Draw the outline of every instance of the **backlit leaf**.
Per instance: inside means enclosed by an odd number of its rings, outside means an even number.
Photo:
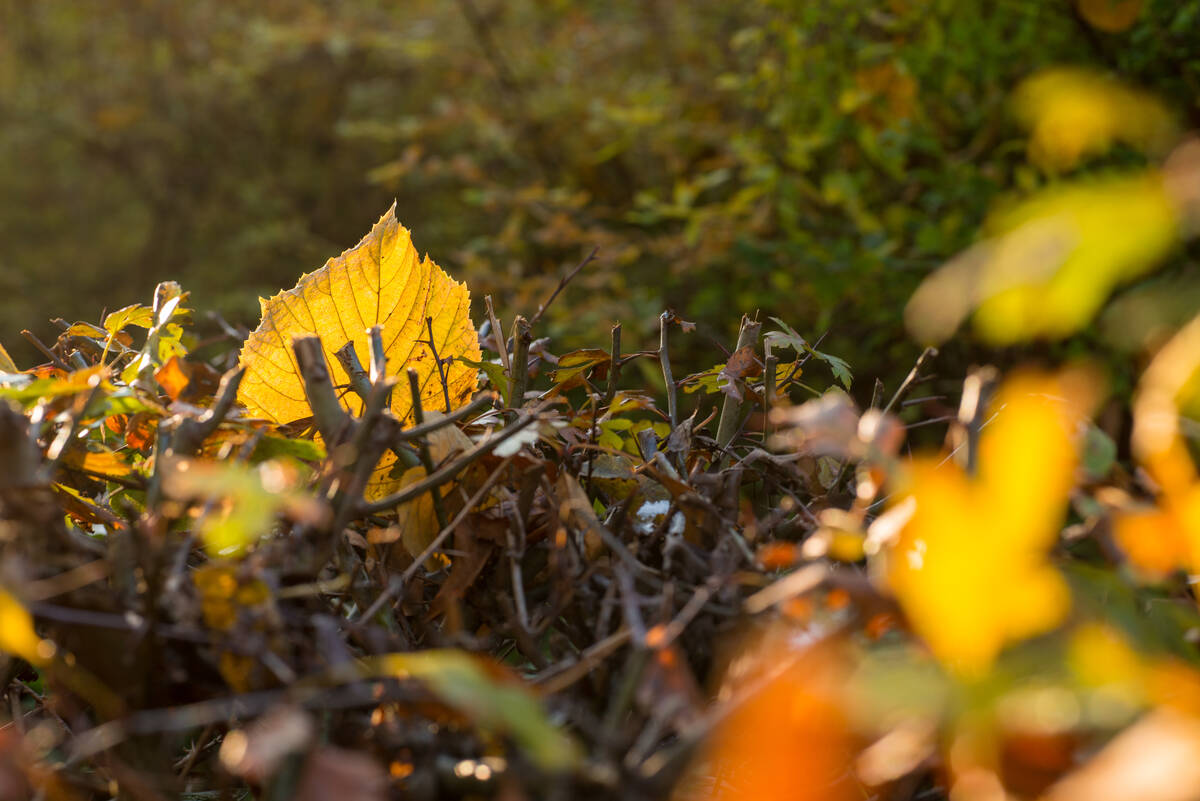
[[[188,386],[190,379],[186,365],[180,357],[172,356],[165,364],[154,373],[155,380],[164,389],[171,400],[178,400]]]
[[[0,345],[0,373],[15,374],[19,372],[17,367],[3,345]]]
[[[261,302],[262,322],[246,341],[239,360],[248,369],[239,389],[239,399],[252,414],[284,424],[312,416],[292,349],[294,337],[319,335],[334,382],[345,385],[349,378],[333,354],[351,340],[363,365],[369,361],[368,327],[381,325],[390,374],[398,374],[408,367],[419,372],[423,408],[444,411],[443,391],[429,344],[426,318],[431,316],[437,356],[456,359],[446,369],[451,408],[464,404],[477,387],[477,370],[457,360],[462,356],[477,362],[481,356],[476,334],[469,317],[469,293],[465,284],[454,281],[428,257],[420,261],[408,231],[396,221],[394,205],[356,246],[329,260],[322,268],[302,276],[296,287]],[[392,393],[392,410],[400,419],[411,419],[412,400],[407,390]],[[342,402],[351,413],[360,413],[362,404],[357,396],[346,392]]]
[[[130,325],[148,329],[154,325],[154,311],[151,307],[139,304],[134,304],[110,313],[105,317],[103,327],[108,334],[113,335]]]

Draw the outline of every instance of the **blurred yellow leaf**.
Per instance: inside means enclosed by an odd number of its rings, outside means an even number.
[[[107,450],[92,451],[81,448],[67,451],[64,455],[62,461],[67,466],[100,476],[119,478],[130,475],[134,468],[115,452]]]
[[[319,335],[334,383],[347,384],[349,379],[334,354],[350,340],[364,366],[369,358],[368,327],[381,325],[389,372],[395,374],[411,368],[418,372],[423,409],[444,410],[446,398],[428,340],[427,317],[432,318],[434,343],[439,357],[456,359],[446,367],[446,381],[452,409],[465,403],[477,387],[477,370],[458,360],[460,356],[477,362],[481,356],[476,334],[469,317],[469,293],[465,284],[454,281],[430,259],[419,260],[408,230],[396,222],[394,205],[356,246],[329,260],[322,268],[301,277],[296,287],[261,302],[263,319],[242,348],[241,363],[248,369],[239,389],[239,399],[252,414],[285,424],[311,415],[291,345],[295,336]],[[391,409],[401,420],[412,419],[412,399],[408,391],[393,391]],[[389,455],[376,469],[376,496],[388,491],[377,486],[396,459]],[[361,413],[361,399],[349,392],[342,396],[343,405],[352,413]]]
[[[884,576],[915,630],[948,668],[968,677],[984,672],[1005,645],[1050,630],[1065,618],[1070,602],[1067,584],[1046,558],[1064,517],[1077,463],[1074,428],[1088,403],[1084,377],[1066,373],[1060,378],[1022,374],[1007,381],[992,406],[996,416],[980,437],[978,476],[968,476],[955,461],[924,456],[913,461],[902,491],[896,494],[894,505],[915,499],[915,510],[890,548],[884,550]]]
[[[206,625],[214,630],[227,631],[233,628],[239,609],[262,605],[270,600],[270,589],[260,579],[242,576],[234,565],[216,563],[198,567],[193,573],[193,582],[200,594],[202,614]]]
[[[924,281],[905,308],[906,323],[915,337],[926,342],[939,342],[949,337],[972,309],[976,309],[975,324],[982,336],[998,345],[1030,339],[1064,337],[1088,323],[1115,287],[1146,272],[1168,253],[1181,236],[1179,201],[1159,172],[1127,177],[1109,178],[1049,189],[1005,213],[994,216],[988,226],[991,237],[960,254]]]
[[[38,645],[41,640],[34,630],[32,616],[19,601],[6,591],[0,589],[0,650],[22,658],[34,665],[43,664],[46,660],[39,654]]]
[[[1106,76],[1078,69],[1053,69],[1040,73],[1025,81],[1014,94],[1014,105],[1019,118],[1031,131],[1029,150],[1031,160],[1050,171],[1071,169],[1084,157],[1103,153],[1115,142],[1122,142],[1146,151],[1162,153],[1175,137],[1176,127],[1170,114],[1160,102],[1148,95],[1129,88]],[[1091,3],[1097,7],[1106,0]]]
[[[253,467],[239,463],[225,463],[195,459],[175,460],[164,473],[163,486],[168,496],[181,500],[204,498],[213,501],[196,525],[210,556],[237,556],[272,530],[277,515],[283,512],[313,522],[319,522],[327,512],[326,507],[297,488],[299,476],[291,463],[278,460],[267,461]]]

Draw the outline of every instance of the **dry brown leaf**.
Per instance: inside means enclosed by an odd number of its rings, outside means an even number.
[[[415,558],[421,554],[437,535],[440,529],[430,492],[425,494],[397,508],[397,528],[406,551]],[[447,425],[427,435],[431,460],[435,468],[472,447],[473,442],[454,425]],[[444,512],[452,517],[461,510],[463,491],[470,497],[485,480],[481,467],[476,464],[465,468],[456,481],[435,490],[442,493]],[[426,476],[425,468],[418,466],[406,470],[399,480],[397,490],[422,481]],[[433,421],[442,416],[437,413],[426,413],[426,421]],[[428,569],[436,569],[437,565],[431,561]]]
[[[315,729],[311,716],[301,708],[284,705],[275,707],[244,729],[236,729],[228,733],[223,740],[219,753],[220,762],[232,774],[254,782],[262,782],[271,777],[289,755],[306,749],[314,739]]]

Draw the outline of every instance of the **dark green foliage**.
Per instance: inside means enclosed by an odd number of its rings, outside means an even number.
[[[598,339],[619,318],[635,341],[651,342],[658,310],[669,305],[722,341],[732,337],[730,309],[760,309],[789,319],[809,338],[829,329],[828,350],[845,355],[862,374],[892,373],[916,354],[902,336],[898,313],[920,277],[972,240],[984,213],[1004,191],[1032,189],[1044,179],[1025,165],[1023,139],[1011,121],[1006,98],[1016,82],[1042,65],[1077,62],[1110,71],[1151,90],[1195,124],[1200,68],[1193,44],[1200,3],[1156,0],[1126,34],[1102,34],[1082,23],[1068,0],[963,4],[952,0],[685,2],[362,2],[326,6],[287,0],[264,3],[200,0],[186,4],[8,2],[0,13],[0,335],[24,364],[35,357],[13,335],[26,326],[48,337],[47,311],[85,320],[149,292],[160,279],[177,279],[239,326],[254,322],[256,295],[269,295],[348,241],[394,196],[399,218],[417,233],[417,244],[482,295],[495,294],[502,317],[533,305],[594,244],[601,252],[549,320],[559,347]]]

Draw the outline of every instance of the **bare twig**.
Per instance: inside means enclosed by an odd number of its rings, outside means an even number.
[[[354,421],[341,405],[333,388],[320,339],[314,336],[298,337],[293,342],[293,347],[309,404],[313,411],[314,423],[331,451],[351,429]]]
[[[598,247],[593,247],[590,253],[574,268],[563,276],[554,290],[547,300],[539,306],[538,311],[529,322],[531,327],[536,325],[540,320],[545,312],[571,280],[573,280],[588,264],[594,260],[598,251]]]
[[[603,401],[604,406],[610,405],[615,397],[622,363],[621,356],[621,324],[618,322],[612,326],[611,335],[610,361],[605,395]]]
[[[493,340],[496,342],[498,355],[502,366],[506,374],[511,375],[511,363],[507,345],[500,322],[494,310],[492,297],[488,294],[485,298],[485,304]]]
[[[57,367],[65,371],[71,372],[71,368],[64,362],[34,334],[26,328],[21,331],[22,336],[40,352],[48,358]]]
[[[340,348],[334,354],[340,364],[347,374],[350,387],[364,402],[371,391],[372,381],[367,371],[362,365],[357,354],[353,341],[348,341]]]
[[[188,456],[193,455],[198,451],[206,439],[216,431],[236,402],[238,390],[245,373],[245,366],[239,366],[225,373],[222,377],[213,405],[197,419],[184,418],[180,420],[172,435],[169,450],[178,455]]]
[[[502,476],[514,457],[509,455],[493,471],[479,488],[464,505],[449,524],[443,527],[439,533],[421,553],[413,561],[400,577],[401,584],[407,584],[430,556],[439,549],[458,526],[477,505],[483,500],[494,485]]]
[[[665,310],[660,316],[660,343],[658,354],[666,388],[668,403],[668,414],[672,432],[678,426],[677,389],[673,378],[669,356],[669,328],[673,316]]]
[[[746,397],[736,398],[728,393],[724,400],[716,434],[716,440],[719,447],[723,449],[727,448],[735,437],[740,425],[743,409],[747,402]],[[738,353],[744,349],[755,347],[762,324],[743,315],[734,353]],[[727,455],[717,463],[722,466],[728,465],[729,456]]]
[[[449,425],[456,423],[488,408],[494,407],[497,397],[496,393],[488,392],[476,398],[470,403],[446,415],[419,425],[415,425],[396,434],[395,441],[400,442],[407,442],[423,437],[432,432]]]
[[[921,369],[927,360],[938,355],[937,349],[933,347],[927,347],[922,352],[900,386],[892,397],[882,411],[886,413],[890,412],[901,398],[907,393],[918,377]]]
[[[412,408],[415,422],[419,425],[425,422],[421,399],[419,376],[416,370],[409,368],[407,371],[412,399]],[[430,495],[439,529],[446,529],[446,514],[441,493],[437,488],[431,488]],[[427,438],[423,438],[418,441],[418,453],[426,475],[432,475],[434,471],[434,466]]]
[[[514,321],[512,333],[513,345],[514,350],[510,374],[510,388],[509,403],[512,408],[522,408],[524,401],[524,396],[528,380],[528,351],[531,339],[529,322],[519,314]]]
[[[359,514],[372,514],[389,510],[455,478],[461,470],[484,454],[491,451],[502,442],[514,436],[523,429],[537,420],[540,407],[531,412],[523,415],[496,434],[489,437],[439,469],[423,480],[407,487],[403,490],[379,500],[362,504],[359,510]]]
[[[429,338],[428,342],[438,373],[443,393],[444,401],[444,411],[448,414],[451,410],[451,404],[445,366],[438,353],[436,347],[432,322],[432,317],[427,316],[426,321]]]

